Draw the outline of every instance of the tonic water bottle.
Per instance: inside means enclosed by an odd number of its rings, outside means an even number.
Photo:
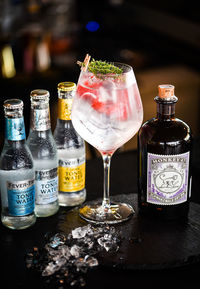
[[[76,91],[76,87],[75,83],[71,82],[63,82],[58,84],[58,115],[56,127],[54,132],[54,136],[56,143],[58,152],[59,172],[59,204],[62,206],[73,206],[81,204],[85,200],[86,196],[85,183],[85,142],[78,134],[75,130],[72,123],[71,118],[71,112],[73,100]]]
[[[0,178],[1,200],[2,207],[1,216],[2,223],[7,227],[13,229],[24,229],[34,224],[36,220],[36,217],[34,212],[35,202],[35,186],[34,182],[35,176],[31,153],[26,143],[26,139],[23,112],[23,102],[18,99],[12,99],[4,101],[5,121],[5,140],[0,159]]]
[[[58,211],[59,207],[58,200],[58,179],[57,156],[57,151],[55,142],[52,134],[51,127],[50,119],[49,100],[49,91],[41,89],[37,89],[32,91],[30,96],[31,100],[31,117],[30,130],[27,142],[33,157],[35,170],[35,179],[36,193],[35,210],[36,216],[41,217],[45,217],[50,216],[54,214]]]
[[[142,126],[138,135],[138,146],[139,156],[138,160],[139,166],[139,189],[138,193],[139,199],[139,211],[150,216],[155,216],[159,219],[171,220],[174,219],[185,219],[188,214],[189,204],[191,192],[191,164],[192,142],[192,136],[190,127],[183,121],[175,117],[175,105],[178,99],[174,94],[174,85],[158,85],[159,92],[155,100],[157,104],[157,116],[146,122]]]

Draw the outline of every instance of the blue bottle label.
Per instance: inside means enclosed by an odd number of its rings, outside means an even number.
[[[22,117],[20,118],[6,118],[6,128],[5,135],[6,139],[13,141],[17,141],[22,140],[26,138],[24,122],[24,118]]]
[[[58,198],[58,172],[57,168],[52,168],[54,169],[46,170],[38,170],[35,172],[35,176],[36,196],[36,204],[41,205],[43,205],[51,203],[57,200]]]
[[[9,214],[13,216],[24,216],[33,213],[35,205],[35,190],[34,179],[32,180],[28,180],[12,182],[8,181],[7,184],[8,202],[8,206]]]

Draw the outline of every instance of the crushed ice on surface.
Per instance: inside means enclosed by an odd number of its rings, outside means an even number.
[[[78,227],[73,230],[67,236],[60,233],[53,235],[48,241],[42,249],[34,248],[32,252],[27,254],[26,259],[26,267],[35,270],[41,274],[42,276],[47,278],[46,282],[49,282],[49,277],[52,277],[51,281],[58,285],[59,289],[61,284],[63,289],[66,286],[73,286],[73,288],[85,287],[86,283],[84,276],[88,270],[99,265],[99,261],[97,255],[100,252],[114,252],[118,251],[121,239],[114,227],[105,225],[106,226],[93,226],[89,224],[82,227]]]

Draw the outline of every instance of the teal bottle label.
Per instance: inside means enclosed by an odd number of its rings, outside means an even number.
[[[7,140],[15,141],[19,141],[24,139],[26,138],[24,122],[24,118],[23,117],[21,118],[6,118],[6,127],[5,136]]]
[[[8,181],[7,184],[8,202],[8,206],[9,214],[13,216],[24,216],[33,213],[35,205],[35,190],[34,179],[32,180],[28,180],[12,182]]]

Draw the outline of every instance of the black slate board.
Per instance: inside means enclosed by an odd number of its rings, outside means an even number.
[[[126,202],[132,205],[136,211],[135,215],[128,221],[124,223],[115,226],[122,236],[122,241],[118,252],[114,254],[109,254],[105,253],[101,258],[101,262],[103,266],[124,269],[143,269],[147,270],[151,269],[164,269],[173,268],[200,262],[200,205],[192,202],[191,201],[188,220],[182,223],[180,222],[165,222],[142,217],[137,214],[137,194],[124,194],[122,195],[113,196],[113,200],[118,201]],[[77,207],[67,212],[64,211],[59,217],[58,225],[58,230],[68,234],[73,229],[80,226],[86,225],[87,223],[79,217]]]

